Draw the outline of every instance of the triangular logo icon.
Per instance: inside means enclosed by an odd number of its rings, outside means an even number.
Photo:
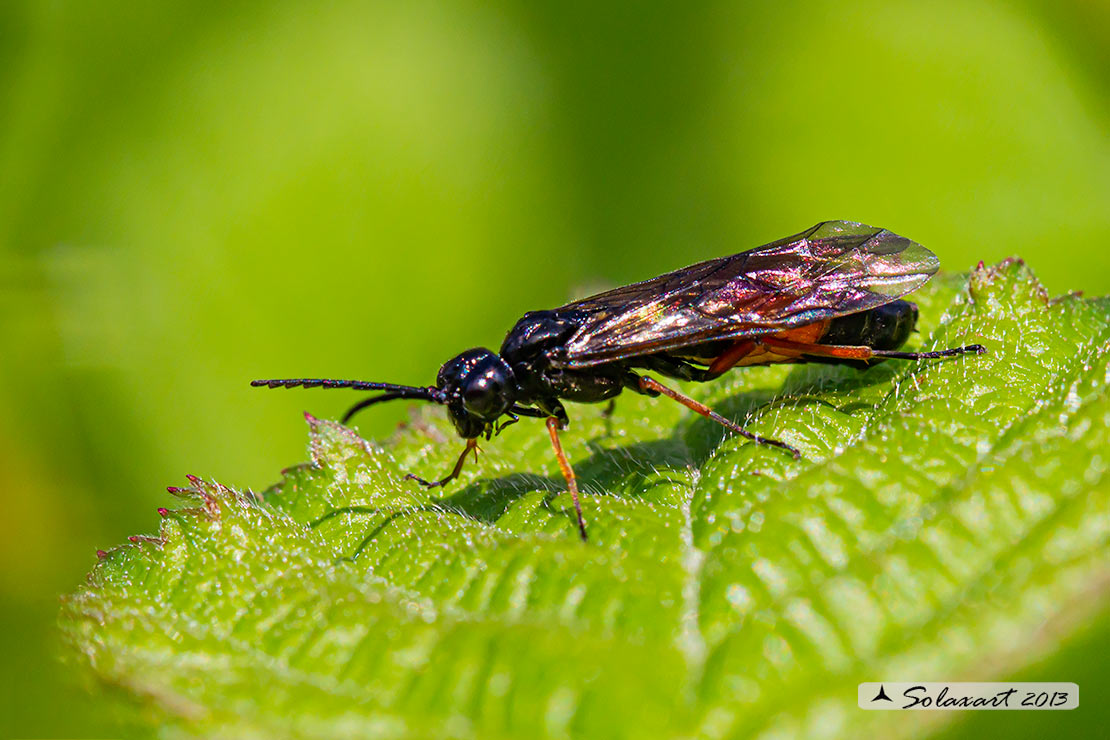
[[[890,702],[894,701],[886,695],[884,686],[880,683],[880,690],[878,694],[871,700],[872,702],[880,700],[884,700]]]

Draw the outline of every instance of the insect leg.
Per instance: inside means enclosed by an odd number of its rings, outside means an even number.
[[[680,403],[701,415],[714,421],[734,432],[757,443],[780,448],[790,452],[796,460],[800,457],[800,452],[795,448],[783,442],[762,437],[749,432],[730,420],[713,411],[708,407],[701,403],[670,388],[647,376],[640,376],[639,381],[640,391],[650,395],[662,394]]]
[[[451,472],[441,480],[429,482],[411,473],[406,475],[405,479],[411,479],[416,481],[427,488],[440,487],[445,485],[458,477],[462,471],[467,454],[473,451],[475,460],[477,460],[478,443],[476,439],[468,439],[466,446],[457,461]]]
[[[514,404],[509,410],[513,414],[535,418],[545,418],[549,415],[540,410]]]
[[[494,428],[494,435],[499,435],[509,426],[513,425],[519,421],[519,416],[511,412],[506,412],[506,416],[509,416],[508,420],[503,421],[497,424]]]
[[[671,378],[684,381],[704,382],[715,379],[718,375],[705,368],[697,367],[683,360],[662,355],[655,355],[637,359],[636,367],[654,371]],[[624,385],[630,389],[639,392],[643,392],[639,385],[639,377],[633,373],[629,373],[624,379]]]
[[[579,493],[575,474],[563,450],[558,434],[559,429],[562,425],[559,419],[554,416],[549,416],[546,423],[559,466],[565,479],[574,504],[580,536],[583,542],[587,541],[587,535],[579,500]]]
[[[765,337],[760,340],[768,346],[791,350],[810,355],[855,360],[867,360],[873,358],[888,358],[912,360],[941,358],[971,353],[982,354],[986,352],[986,348],[977,344],[931,352],[905,352],[873,349],[866,346],[836,346],[804,343],[772,337]]]
[[[751,353],[759,346],[759,340],[741,340],[732,344],[711,362],[708,368],[697,367],[684,360],[663,355],[649,356],[638,360],[637,366],[654,371],[671,378],[686,381],[705,382],[715,379],[726,372]],[[639,376],[633,376],[632,390],[639,390],[635,383]]]
[[[745,357],[750,354],[757,346],[757,342],[753,340],[744,340],[735,343],[713,361],[708,368],[708,372],[715,377],[720,375],[729,370]]]

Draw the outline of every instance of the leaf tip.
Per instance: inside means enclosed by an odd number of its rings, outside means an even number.
[[[160,537],[155,537],[144,535],[132,535],[127,538],[132,544],[141,545],[152,545],[161,546],[165,544],[165,541]]]
[[[370,444],[354,430],[336,421],[317,418],[306,412],[305,416],[310,428],[310,454],[314,467],[329,467],[329,460],[348,457],[349,453],[341,452],[340,447],[353,446],[362,454],[373,456],[374,451]]]
[[[1050,295],[1021,257],[1011,256],[994,265],[986,265],[982,260],[969,275],[967,290],[969,298],[974,302],[986,298],[991,299],[991,291],[997,291],[994,300],[1013,300],[1013,295],[1004,296],[999,290],[1019,291],[1020,295],[1036,299],[1046,306],[1051,305]]]

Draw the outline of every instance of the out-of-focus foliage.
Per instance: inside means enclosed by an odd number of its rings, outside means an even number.
[[[859,711],[854,689],[857,682],[891,676],[1000,678],[1055,650],[1110,603],[1110,468],[1104,454],[1110,443],[1110,302],[1069,297],[1053,303],[1020,263],[1010,262],[924,292],[921,303],[944,318],[925,344],[929,349],[981,341],[991,353],[943,362],[889,363],[862,372],[819,366],[738,374],[701,396],[722,408],[749,407],[749,428],[799,446],[803,460],[720,433],[711,423],[663,400],[623,398],[612,420],[591,413],[567,438],[582,479],[600,493],[584,498],[592,542],[583,545],[541,434],[502,436],[489,464],[465,474],[460,493],[429,492],[404,479],[404,470],[448,467],[450,426],[441,412],[428,414],[384,448],[367,444],[349,429],[310,416],[312,463],[287,470],[282,483],[258,495],[195,479],[181,492],[194,507],[165,512],[160,533],[104,553],[87,586],[68,600],[61,623],[82,667],[158,716],[203,736],[240,737],[887,737],[930,737],[952,716]],[[1041,715],[1026,721],[1060,730],[1076,718]]]
[[[1110,290],[1107,9],[1091,2],[813,2],[577,4],[530,2],[464,3],[12,2],[0,4],[0,517],[0,649],[4,654],[0,735],[113,734],[91,703],[65,691],[50,635],[57,594],[77,583],[95,548],[144,527],[166,481],[190,471],[242,486],[267,484],[277,463],[296,458],[303,444],[298,411],[333,417],[351,399],[340,396],[249,391],[244,382],[257,376],[324,375],[427,383],[442,360],[468,345],[495,345],[524,310],[558,304],[583,287],[632,281],[699,259],[748,248],[832,217],[886,226],[934,249],[950,270],[1019,253],[1033,260],[1050,289]],[[367,436],[387,434],[405,410],[382,408],[362,423]]]

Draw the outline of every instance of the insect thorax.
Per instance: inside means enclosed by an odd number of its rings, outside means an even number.
[[[589,316],[586,312],[571,310],[546,310],[529,312],[508,332],[499,353],[512,369],[519,387],[521,402],[528,403],[553,398],[582,402],[596,402],[618,395],[622,387],[620,378],[627,371],[621,366],[603,366],[580,371],[565,369],[565,346],[578,331]]]

